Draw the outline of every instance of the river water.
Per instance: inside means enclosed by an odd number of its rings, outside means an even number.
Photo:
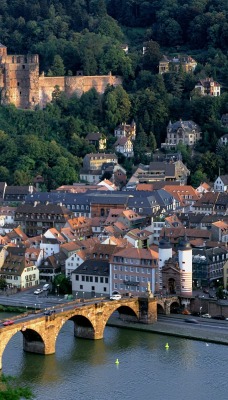
[[[228,395],[228,371],[227,367],[228,357],[228,346],[214,344],[164,336],[157,334],[106,327],[103,340],[93,341],[75,338],[73,334],[73,322],[68,321],[61,330],[57,339],[56,354],[47,356],[37,355],[23,352],[22,334],[18,333],[10,340],[3,354],[3,373],[14,376],[20,379],[22,385],[30,385],[36,400],[146,400],[205,400],[226,399]],[[164,347],[168,341],[169,349]],[[114,363],[118,357],[119,365]]]

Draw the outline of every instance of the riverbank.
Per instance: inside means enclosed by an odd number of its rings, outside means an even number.
[[[202,341],[224,345],[228,345],[228,332],[221,332],[218,328],[218,331],[211,331],[201,324],[200,323],[200,319],[198,320],[197,329],[196,326],[192,327],[191,324],[181,325],[173,323],[166,323],[157,321],[157,322],[153,324],[149,324],[133,323],[127,322],[115,317],[111,317],[108,322],[108,326],[140,331],[145,332],[149,332],[168,336],[172,336],[194,340]],[[228,324],[228,322],[224,320],[224,324]],[[217,323],[214,321],[210,321],[210,323]],[[172,318],[172,316],[166,318]]]

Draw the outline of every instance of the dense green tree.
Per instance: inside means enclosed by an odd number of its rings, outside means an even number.
[[[9,169],[3,166],[0,166],[0,182],[8,182],[9,184],[10,180],[10,173]]]
[[[4,278],[0,278],[0,289],[3,290],[7,287],[7,284],[5,279]]]
[[[53,65],[52,65],[50,70],[49,71],[48,76],[64,76],[65,74],[65,69],[64,64],[62,59],[59,55],[55,55],[54,58]]]
[[[202,170],[198,169],[198,170],[191,174],[190,179],[190,184],[195,188],[199,187],[200,184],[207,181],[208,179],[206,173],[205,174]]]
[[[57,289],[57,285],[59,288],[59,293],[62,294],[71,294],[72,292],[72,285],[70,279],[63,274],[59,274],[55,276],[53,284],[53,288],[54,290]]]
[[[58,187],[59,186],[64,182],[66,183],[64,184],[74,184],[72,183],[78,181],[78,176],[77,171],[73,168],[75,167],[71,166],[67,158],[60,156],[56,161],[56,165],[51,169],[50,174],[50,178],[54,187]]]
[[[143,65],[145,69],[147,69],[151,70],[156,73],[157,71],[158,73],[158,68],[159,62],[162,58],[162,52],[161,52],[159,44],[155,41],[150,40],[150,41],[145,43],[145,52],[143,58]]]
[[[109,128],[114,129],[117,124],[128,120],[130,115],[130,111],[131,103],[128,95],[126,91],[120,85],[115,88],[108,88],[104,96],[104,105],[105,117],[106,123]]]
[[[31,390],[27,387],[22,387],[18,381],[14,378],[9,376],[1,375],[0,380],[1,385],[0,394],[0,399],[3,400],[17,400],[30,399],[34,398],[34,397]]]
[[[157,144],[155,136],[151,131],[148,136],[148,145],[149,151],[153,152],[152,153],[156,150],[157,146]]]

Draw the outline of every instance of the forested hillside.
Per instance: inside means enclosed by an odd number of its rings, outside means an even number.
[[[9,54],[38,53],[40,58],[40,73],[50,76],[75,75],[77,70],[83,70],[84,75],[108,74],[110,72],[123,76],[123,87],[108,88],[102,97],[94,89],[86,93],[80,98],[74,97],[69,100],[57,90],[53,96],[53,102],[43,110],[27,111],[17,110],[14,106],[0,107],[0,181],[5,181],[9,184],[29,184],[38,173],[44,177],[46,188],[51,189],[62,184],[77,181],[82,158],[86,153],[96,150],[84,140],[87,133],[97,131],[103,132],[108,138],[108,150],[112,150],[114,128],[119,122],[135,120],[137,125],[137,136],[135,144],[135,157],[133,162],[125,161],[124,165],[130,173],[133,163],[148,162],[149,158],[144,154],[155,150],[165,138],[167,123],[181,118],[185,120],[191,119],[200,125],[203,133],[202,142],[198,144],[194,155],[184,146],[179,147],[191,171],[191,183],[196,184],[205,179],[212,180],[218,175],[219,166],[222,173],[228,173],[228,147],[216,149],[217,139],[227,133],[228,129],[221,126],[221,115],[228,112],[228,0],[147,0],[49,0],[0,0],[0,42],[6,46]],[[158,75],[158,64],[164,54],[169,55],[186,54],[191,55],[197,62],[196,71],[188,75],[182,71]],[[193,89],[198,80],[207,77],[212,77],[222,85],[222,93],[220,97],[203,97],[196,94]],[[121,46],[128,43],[129,50],[126,54]],[[143,55],[142,47],[146,45],[147,51]]]

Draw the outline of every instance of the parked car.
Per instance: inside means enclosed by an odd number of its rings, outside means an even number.
[[[205,318],[211,318],[211,315],[207,313],[205,314],[203,314],[202,317]]]
[[[186,315],[190,315],[191,313],[186,309],[184,309],[181,313],[181,314]]]
[[[218,320],[225,320],[226,319],[225,316],[221,315],[215,315],[217,316],[213,316],[212,318]]]
[[[53,314],[54,312],[55,314],[55,310],[46,310],[44,313],[44,315],[49,316]]]
[[[209,298],[215,298],[215,295],[214,295],[210,293],[209,294]]]
[[[37,295],[43,292],[43,289],[36,289],[34,292],[35,295]]]
[[[4,326],[8,326],[14,324],[14,321],[12,320],[8,320],[4,322],[3,323]]]
[[[190,318],[183,320],[188,323],[192,323],[197,324],[199,323],[196,319]]]
[[[44,284],[43,287],[44,292],[45,291],[50,289],[50,285],[48,284]]]
[[[110,296],[110,300],[120,300],[121,299],[121,295],[119,294],[114,294]]]

